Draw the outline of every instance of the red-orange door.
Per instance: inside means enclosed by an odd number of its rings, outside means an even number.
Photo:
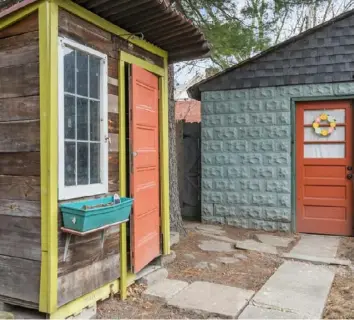
[[[132,159],[132,166],[130,178],[130,183],[131,195],[134,199],[133,212],[131,221],[132,251],[132,264],[134,272],[138,272],[156,257],[160,255],[160,207],[159,184],[159,148],[158,83],[158,78],[153,74],[137,66],[132,65],[131,90],[131,123],[130,132]]]
[[[352,235],[353,198],[353,182],[351,177],[353,173],[352,166],[352,109],[350,101],[321,101],[317,102],[304,102],[296,104],[296,199],[297,232],[339,235]],[[336,119],[336,129],[329,135],[323,136],[313,128],[313,121],[319,118],[323,113]],[[325,130],[331,127],[327,121],[321,121],[318,128]]]

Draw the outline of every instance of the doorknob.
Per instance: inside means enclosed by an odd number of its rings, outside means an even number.
[[[348,170],[352,170],[352,166],[348,166],[347,169]]]
[[[347,179],[350,180],[352,179],[353,175],[351,174],[347,174]]]

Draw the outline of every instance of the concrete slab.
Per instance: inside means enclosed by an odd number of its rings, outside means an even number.
[[[195,229],[200,230],[213,231],[217,230],[218,231],[222,230],[223,232],[223,230],[222,226],[218,225],[211,225],[205,224],[201,224],[195,227],[197,228]]]
[[[136,274],[136,278],[134,279],[138,280],[143,277],[159,269],[161,269],[161,266],[157,265],[151,265],[153,264],[149,265],[144,268]]]
[[[267,244],[256,242],[258,241],[252,240],[246,240],[242,241],[237,241],[235,247],[238,249],[248,250],[261,252],[264,253],[277,254],[277,249],[273,246]]]
[[[138,280],[139,283],[142,283],[148,286],[150,286],[158,282],[162,281],[167,278],[168,274],[168,273],[167,269],[163,268],[159,268],[159,269],[145,275]]]
[[[321,318],[328,294],[332,284],[335,273],[327,267],[297,262],[292,262],[288,261],[279,267],[279,268],[272,276],[255,296],[252,301],[255,305],[266,306],[272,309],[281,310],[286,310],[299,315],[304,318]]]
[[[201,242],[198,246],[201,250],[205,251],[222,252],[233,252],[234,250],[231,245],[230,243],[212,240],[203,240],[205,241],[201,241]]]
[[[222,227],[215,225],[201,225],[196,227],[195,231],[199,233],[206,234],[204,233],[210,234],[222,236],[222,235],[226,235],[226,231],[222,229]]]
[[[171,250],[171,253],[168,255],[162,255],[154,260],[155,261],[151,262],[159,266],[163,267],[167,266],[172,263],[173,263],[176,258],[176,254],[175,251]]]
[[[265,243],[265,244],[277,247],[288,247],[290,243],[294,241],[294,238],[282,237],[277,236],[268,234],[256,234],[256,238],[263,243]]]
[[[236,243],[236,240],[230,238],[226,236],[223,236],[212,234],[208,232],[202,231],[204,232],[197,232],[200,234],[204,236],[215,240],[222,241],[234,244]]]
[[[326,258],[335,258],[340,241],[340,237],[324,235],[312,235],[302,234],[300,240],[289,253],[291,255],[301,255],[317,257]]]
[[[238,318],[239,319],[302,319],[304,318],[295,313],[272,309],[260,307],[258,306],[248,305],[241,314]]]
[[[167,301],[168,304],[182,309],[189,309],[207,312],[212,314],[229,317],[236,317],[252,297],[254,293],[253,291],[206,282],[194,282],[171,299]]]
[[[188,286],[187,282],[176,280],[166,279],[162,281],[155,284],[151,286],[146,290],[144,291],[143,295],[149,298],[165,301],[168,299],[170,299],[175,295]]]
[[[344,259],[329,258],[310,256],[290,253],[286,253],[281,256],[284,258],[291,259],[299,261],[310,262],[314,264],[337,265],[346,266],[350,266],[352,261]]]

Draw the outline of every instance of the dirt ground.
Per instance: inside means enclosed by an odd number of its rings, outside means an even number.
[[[183,280],[188,282],[199,281],[207,281],[225,285],[233,286],[256,291],[259,290],[268,279],[277,269],[280,265],[282,261],[278,256],[242,250],[236,250],[229,253],[207,252],[200,249],[197,245],[203,240],[212,240],[207,236],[201,235],[194,231],[189,231],[188,237],[181,240],[178,246],[174,248],[177,257],[173,264],[168,267],[169,274],[169,278],[174,279]],[[234,228],[226,227],[224,229],[227,233],[228,237],[236,240],[253,239],[255,234],[259,232]],[[216,259],[223,257],[232,257],[239,254],[246,257],[234,264],[223,264]],[[217,265],[218,267],[202,269],[195,267],[200,262],[206,262]],[[196,259],[189,259],[189,254],[193,255]]]
[[[167,267],[170,279],[176,279],[189,282],[198,281],[206,281],[258,291],[263,285],[282,263],[282,259],[275,255],[239,250],[235,250],[229,253],[207,252],[200,249],[197,245],[203,240],[214,240],[206,236],[201,234],[189,226],[187,230],[188,234],[187,237],[182,238],[180,242],[172,248],[176,254],[176,258],[174,262]],[[171,319],[192,319],[215,318],[215,316],[196,313],[186,310],[181,310],[168,306],[164,303],[155,301],[150,301],[143,296],[144,286],[134,285],[129,290],[129,298],[125,301],[120,301],[118,297],[104,301],[98,305],[98,318],[140,319],[147,318],[154,319],[158,318]],[[255,239],[255,235],[263,232],[228,227],[224,227],[227,237],[236,240],[251,239]],[[238,254],[240,258],[236,263],[230,264],[224,264],[217,259],[223,257],[232,257]],[[293,236],[296,240],[292,243],[292,247],[298,238],[296,235],[280,233],[274,233],[275,235],[286,236]],[[197,268],[199,262],[206,264],[207,268]],[[290,251],[290,247],[285,251]]]
[[[354,319],[354,268],[342,268],[338,268],[327,302],[326,308],[324,314],[324,318],[331,319]],[[348,237],[342,239],[337,255],[339,258],[351,260],[353,265],[354,261],[354,237]]]

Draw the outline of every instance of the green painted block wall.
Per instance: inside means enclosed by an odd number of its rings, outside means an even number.
[[[293,182],[294,178],[292,154],[293,124],[297,119],[293,119],[295,100],[316,100],[344,98],[354,94],[354,83],[336,83],[338,84],[304,85],[259,88],[223,91],[202,92],[202,221],[207,222],[226,224],[244,228],[259,229],[270,231],[293,231],[295,212],[293,197]]]

